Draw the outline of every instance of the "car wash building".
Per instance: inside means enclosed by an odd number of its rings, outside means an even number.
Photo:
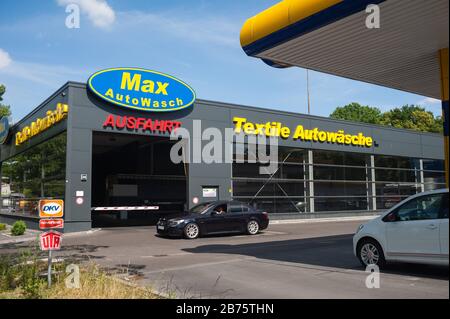
[[[11,126],[3,118],[0,127],[0,155],[2,184],[0,222],[26,221],[30,227],[38,228],[38,200],[43,199],[63,199],[65,203],[65,231],[70,232],[108,226],[137,225],[154,222],[162,215],[191,208],[198,202],[235,199],[269,212],[271,219],[366,215],[374,214],[388,208],[412,194],[432,189],[445,188],[443,142],[441,135],[345,121],[266,109],[196,99],[194,91],[184,82],[162,73],[134,68],[118,68],[97,72],[85,83],[68,82],[23,119]],[[260,161],[260,148],[270,149],[270,143],[254,145],[252,137],[259,136],[277,141],[276,158],[263,165]],[[221,148],[213,151],[207,146],[216,135],[220,135]],[[216,160],[206,162],[202,156],[213,152]],[[230,139],[225,138],[227,129],[236,135]],[[185,135],[172,138],[179,131],[184,131]],[[184,159],[175,162],[174,157]]]

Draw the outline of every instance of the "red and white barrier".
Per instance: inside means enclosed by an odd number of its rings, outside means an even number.
[[[125,206],[121,207],[96,207],[91,210],[95,211],[139,211],[158,210],[159,210],[159,206]]]

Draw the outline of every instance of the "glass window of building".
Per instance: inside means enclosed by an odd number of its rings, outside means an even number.
[[[10,159],[2,163],[1,173],[2,179],[2,212],[6,213],[30,216],[38,216],[38,203],[40,199],[65,199],[66,145],[67,137],[66,133],[63,133]]]
[[[313,155],[314,197],[314,207],[316,213],[325,212],[360,211],[368,210],[370,200],[373,195],[370,195],[370,170],[368,166],[370,162],[369,156],[365,154],[332,151],[314,150]]]
[[[375,181],[376,189],[377,209],[381,210],[390,208],[399,202],[412,195],[425,191],[442,188],[445,188],[445,177],[443,161],[435,160],[400,157],[391,156],[375,155]]]
[[[424,190],[428,191],[429,190],[439,189],[446,188],[445,179],[445,164],[443,160],[437,160],[423,159],[423,176]]]
[[[235,150],[233,166],[233,198],[247,203],[259,209],[266,210],[271,213],[303,213],[309,211],[307,207],[308,178],[307,175],[307,151],[302,149],[287,147],[278,147],[277,163],[273,163],[276,167],[275,171],[269,170],[269,164],[263,164],[257,161],[258,153],[257,145],[252,145],[235,143],[234,150]],[[270,154],[268,146],[266,146],[266,150],[261,150],[266,154]]]
[[[375,178],[376,200],[377,209],[379,210],[388,209],[404,199],[421,191],[420,168],[420,159],[392,156],[375,155]]]
[[[279,147],[277,169],[273,174],[261,174],[261,164],[257,162],[257,152],[256,145],[235,144],[234,150],[240,150],[242,155],[235,154],[232,168],[233,172],[232,187],[234,198],[248,203],[260,209],[264,209],[271,213],[297,214],[302,213],[328,213],[359,212],[388,209],[411,195],[432,189],[445,188],[444,164],[442,160],[435,160],[345,152],[318,150],[311,150],[312,156],[311,162],[308,150],[286,147]],[[236,162],[237,158],[241,158],[241,162]],[[373,156],[374,166],[371,166]]]

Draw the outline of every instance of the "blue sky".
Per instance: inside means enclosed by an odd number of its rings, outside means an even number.
[[[214,0],[131,0],[49,0],[35,1],[1,0],[0,8],[0,82],[7,86],[4,103],[11,105],[14,121],[19,120],[69,80],[84,82],[95,71],[109,67],[134,66],[156,70],[176,76],[188,83],[195,89],[199,98],[303,113],[307,113],[306,80],[306,70],[298,68],[279,70],[267,66],[259,60],[246,56],[239,43],[239,31],[246,19],[274,4],[277,0],[220,1]],[[441,113],[440,102],[416,95],[315,72],[310,72],[312,115],[328,116],[336,107],[353,102],[380,107],[383,111],[406,104],[420,104],[437,115]],[[66,14],[65,9],[68,3],[79,3],[82,12],[80,29],[69,29],[65,27]]]

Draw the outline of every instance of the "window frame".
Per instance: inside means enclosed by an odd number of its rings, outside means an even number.
[[[410,222],[419,221],[434,220],[441,219],[443,207],[443,198],[445,197],[446,193],[436,193],[434,194],[430,194],[418,196],[413,198],[409,200],[405,203],[395,209],[390,213],[386,215],[383,219],[384,222]],[[411,205],[412,202],[422,200],[428,197],[437,197],[437,196],[441,197],[439,207],[436,218],[425,218],[405,220],[401,220],[399,215],[399,211],[403,208],[408,205]],[[395,220],[390,221],[388,216],[392,216],[393,215],[395,216]],[[448,192],[447,195],[448,197]]]

